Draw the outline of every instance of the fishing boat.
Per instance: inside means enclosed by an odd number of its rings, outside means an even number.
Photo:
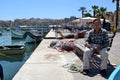
[[[18,55],[23,54],[25,51],[25,46],[23,45],[10,45],[6,46],[0,46],[0,54],[12,55],[10,54],[14,55],[12,54]]]
[[[42,35],[37,33],[30,32],[26,32],[25,36],[26,34],[26,40],[25,38],[26,43],[33,43],[40,42],[42,38]]]
[[[13,30],[11,31],[12,37],[12,39],[24,39],[25,38],[24,34],[26,33],[22,31],[17,31]]]
[[[75,33],[71,33],[66,35],[62,34],[59,30],[57,33],[61,36],[57,38],[59,39],[63,39],[64,38],[68,39],[73,38],[84,38],[86,34],[87,30],[82,30],[84,31],[81,31],[77,33],[73,34]]]

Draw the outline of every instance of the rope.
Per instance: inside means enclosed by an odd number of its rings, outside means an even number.
[[[68,70],[66,71],[73,73],[78,73],[78,72],[82,73],[83,71],[83,70],[82,66],[78,66],[77,64],[67,64],[63,65],[64,68],[68,68]]]

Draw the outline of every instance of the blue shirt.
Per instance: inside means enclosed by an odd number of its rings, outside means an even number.
[[[94,29],[90,30],[90,33],[89,31],[88,36],[86,40],[86,45],[87,43],[90,44],[95,44],[99,45],[101,49],[104,48],[108,47],[109,45],[109,40],[108,33],[105,29],[101,28],[98,33],[99,34],[95,34]]]

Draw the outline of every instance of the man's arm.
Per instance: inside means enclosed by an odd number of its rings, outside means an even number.
[[[86,47],[90,48],[90,43],[89,45],[90,41],[90,32],[88,33],[86,33],[86,37],[85,44]]]
[[[103,38],[103,42],[100,48],[103,49],[101,48],[105,48],[109,46],[109,41],[108,32],[104,32]]]

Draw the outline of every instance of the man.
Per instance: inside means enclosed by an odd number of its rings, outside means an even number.
[[[101,23],[100,19],[95,19],[93,22],[93,29],[91,30],[90,31],[88,34],[85,45],[85,49],[83,57],[83,74],[88,74],[89,72],[90,67],[89,62],[90,59],[92,54],[95,52],[93,51],[97,51],[101,56],[101,67],[100,65],[101,71],[100,72],[102,76],[106,76],[107,75],[106,68],[107,70],[107,65],[108,57],[107,48],[109,44],[109,40],[107,32],[105,29],[101,28]]]

